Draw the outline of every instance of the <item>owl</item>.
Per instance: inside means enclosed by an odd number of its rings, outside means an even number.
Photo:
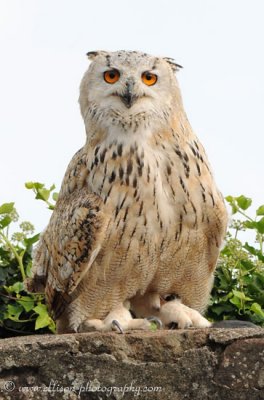
[[[226,231],[227,214],[222,195],[216,186],[204,148],[193,131],[184,111],[176,74],[180,67],[173,59],[158,57],[135,51],[92,51],[87,54],[91,63],[81,82],[79,102],[86,132],[86,143],[73,157],[66,171],[55,208],[47,227],[41,236],[34,253],[32,275],[26,285],[30,291],[44,291],[48,306],[57,323],[57,333],[97,330],[105,331],[114,329],[123,332],[130,329],[149,329],[153,320],[167,329],[172,323],[179,328],[194,327],[206,327],[211,325],[202,315],[206,309],[213,282],[214,272],[219,252]]]

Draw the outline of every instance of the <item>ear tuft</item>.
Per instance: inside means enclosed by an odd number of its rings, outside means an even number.
[[[87,53],[86,54],[89,60],[91,61],[95,60],[98,56],[107,56],[108,54],[108,52],[106,51],[101,50],[97,51],[90,51]]]
[[[176,62],[174,59],[167,57],[162,58],[168,63],[174,72],[175,72],[181,69],[182,68],[183,68],[182,66],[177,63]]]
[[[90,61],[94,60],[100,53],[99,51],[90,51],[86,53],[87,56]]]

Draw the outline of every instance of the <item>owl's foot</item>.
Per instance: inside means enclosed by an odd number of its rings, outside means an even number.
[[[173,329],[177,328],[179,329],[183,329],[191,327],[202,328],[206,328],[211,326],[211,323],[205,318],[197,311],[182,304],[179,299],[173,299],[175,300],[169,301],[162,305],[159,314],[159,316],[164,326]]]
[[[96,319],[85,320],[79,327],[78,332],[103,331],[111,331],[113,330],[122,333],[129,330],[150,330],[152,327],[152,323],[155,322],[157,326],[161,326],[161,321],[155,317],[151,317],[149,320],[144,318],[137,318],[133,319],[131,314],[129,310],[130,302],[126,302],[118,306],[111,311],[104,320]]]

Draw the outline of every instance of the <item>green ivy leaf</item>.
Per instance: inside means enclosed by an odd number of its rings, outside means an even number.
[[[243,195],[240,196],[235,198],[239,207],[243,210],[247,210],[251,205],[252,203],[252,199],[250,198],[248,198]]]
[[[35,329],[37,330],[49,326],[51,322],[51,319],[48,313],[46,305],[42,304],[40,304],[33,308],[33,309],[38,315],[38,316],[35,323]]]
[[[252,301],[253,299],[245,295],[245,293],[240,291],[234,290],[232,290],[233,293],[235,297],[236,297],[241,300],[246,301]]]
[[[246,242],[243,247],[245,249],[251,254],[255,256],[261,261],[264,263],[264,254],[259,250],[252,246],[247,243],[249,242]]]
[[[25,185],[26,188],[31,190],[32,189],[34,188],[34,183],[32,182],[26,182]]]
[[[256,215],[259,216],[264,215],[264,205],[261,205],[256,211]]]
[[[2,229],[6,227],[12,222],[12,218],[8,217],[10,216],[5,216],[4,218],[0,220],[0,228]]]
[[[236,214],[238,211],[238,207],[234,204],[232,204],[232,214]]]
[[[27,312],[31,311],[34,307],[35,301],[34,303],[34,299],[28,296],[21,296],[19,300],[17,300],[17,304],[18,302],[25,310]]]
[[[245,228],[252,229],[256,229],[257,227],[257,223],[258,222],[252,221],[246,220],[248,221],[243,221],[243,225]]]
[[[31,248],[39,239],[40,234],[37,234],[29,238],[25,238],[24,240],[24,244],[25,244],[27,250]]]
[[[233,297],[233,298],[229,300],[232,304],[234,304],[239,310],[241,307],[241,300],[239,298],[235,297]]]
[[[37,192],[36,199],[45,200],[43,201],[48,201],[50,195],[50,191],[48,189],[42,188],[40,189],[38,189]]]
[[[229,195],[230,196],[226,196],[225,199],[230,205],[234,202],[234,197]]]
[[[211,309],[215,314],[219,316],[224,313],[228,313],[232,311],[234,307],[231,305],[227,303],[228,304],[221,304],[212,306]]]
[[[5,317],[9,319],[17,321],[17,319],[18,321],[20,316],[23,311],[23,307],[19,304],[8,304],[7,307],[7,311]]]
[[[20,281],[16,282],[12,285],[7,287],[8,286],[4,286],[5,290],[9,293],[17,293],[17,294],[24,290],[24,286],[23,282],[18,282]]]
[[[52,199],[56,202],[58,199],[58,195],[60,195],[56,192],[55,191],[52,195]]]
[[[14,208],[14,202],[10,202],[12,203],[5,203],[0,206],[0,214],[8,214],[12,212],[13,212]]]
[[[264,217],[262,218],[257,222],[256,223],[256,227],[258,231],[260,234],[264,234]]]
[[[254,312],[257,315],[263,318],[264,318],[264,312],[260,305],[261,304],[255,303],[253,303],[250,308],[250,310]]]

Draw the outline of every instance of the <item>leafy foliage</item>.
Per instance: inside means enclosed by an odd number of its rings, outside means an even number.
[[[34,228],[32,224],[26,221],[18,223],[19,216],[13,203],[5,203],[0,206],[0,337],[10,336],[34,333],[36,329],[38,333],[55,332],[55,324],[49,315],[45,303],[43,294],[39,293],[27,293],[24,286],[24,280],[29,277],[32,264],[32,251],[33,245],[39,240],[39,234],[34,234]],[[48,200],[55,187],[53,185],[50,189],[46,189],[44,185],[36,182],[26,183],[26,187],[33,190],[36,194],[36,198],[45,201],[49,208],[52,209],[54,205]],[[18,224],[18,230],[11,234],[10,231]],[[57,195],[53,192],[53,199]]]
[[[247,320],[259,325],[264,326],[264,255],[263,251],[264,231],[264,205],[261,205],[255,212],[254,219],[246,213],[253,203],[251,199],[242,195],[238,197],[226,196],[226,201],[230,204],[234,217],[228,233],[226,237],[226,242],[220,257],[211,298],[211,303],[208,310],[207,315],[210,319],[215,321],[226,319],[232,319]],[[255,243],[252,245],[239,239],[239,236],[243,236],[242,232],[253,233],[255,237]]]
[[[211,302],[207,312],[207,317],[213,321],[228,319],[235,319],[246,320],[264,326],[264,256],[263,252],[264,230],[264,204],[257,208],[253,219],[246,213],[252,204],[252,200],[244,196],[235,197],[229,196],[225,199],[229,204],[235,216],[226,237],[225,245],[221,253],[218,267],[216,271],[215,282],[211,298]],[[18,223],[19,217],[14,203],[5,203],[0,206],[0,337],[37,333],[55,332],[55,324],[48,313],[43,293],[28,293],[25,289],[23,281],[30,275],[32,263],[32,249],[39,239],[39,234],[35,234],[33,225],[26,221]],[[44,184],[37,182],[29,182],[25,184],[26,188],[33,191],[36,199],[44,201],[49,209],[53,210],[58,194],[54,192],[55,186],[46,189]],[[252,245],[239,239],[243,232],[254,232],[256,244]],[[10,232],[17,224],[18,228],[12,235]],[[235,218],[239,215],[240,219]]]

